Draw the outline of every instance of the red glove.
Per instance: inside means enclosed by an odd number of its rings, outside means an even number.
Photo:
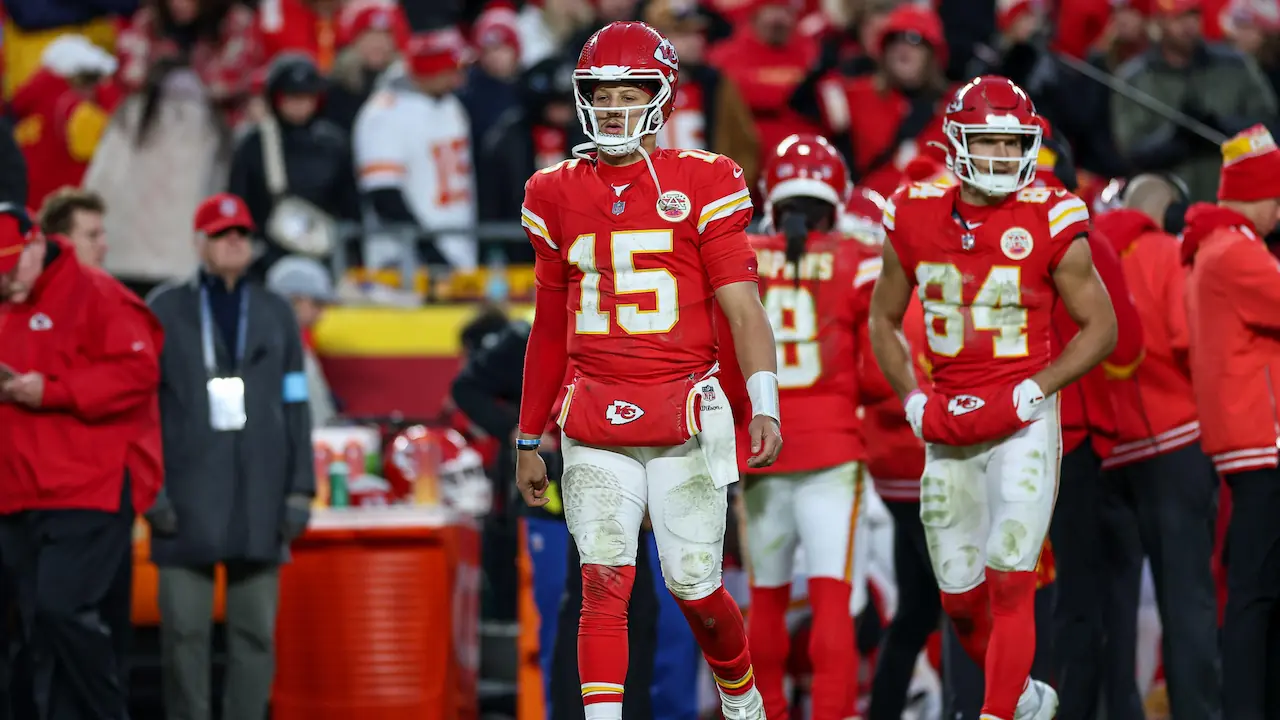
[[[935,393],[925,407],[922,427],[923,439],[927,442],[951,446],[968,446],[1002,439],[1012,434],[1029,423],[1020,418],[1014,400],[1015,390],[1021,382],[950,396]]]

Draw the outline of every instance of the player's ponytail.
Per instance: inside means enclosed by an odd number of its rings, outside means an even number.
[[[835,208],[829,203],[817,198],[807,197],[793,197],[775,204],[776,225],[782,232],[786,240],[785,259],[794,269],[795,284],[799,287],[801,276],[801,262],[805,253],[809,234],[813,232],[828,232],[833,228],[835,219]]]
[[[807,219],[803,213],[787,211],[783,213],[780,219],[780,226],[786,242],[785,249],[785,260],[793,268],[795,285],[799,286],[801,279],[801,262],[805,253],[809,231]]]

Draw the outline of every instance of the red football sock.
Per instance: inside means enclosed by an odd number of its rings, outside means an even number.
[[[741,613],[736,603],[722,585],[709,596],[696,600],[676,599],[684,614],[722,693],[728,695],[743,695],[755,687],[751,659]]]
[[[768,720],[788,720],[788,702],[784,687],[786,666],[790,651],[790,636],[786,623],[786,615],[790,605],[791,588],[789,584],[781,587],[771,588],[751,587],[751,602],[747,630],[755,672],[756,685],[762,697]]]
[[[621,718],[621,706],[628,663],[627,613],[636,570],[634,566],[612,567],[585,563],[581,569],[583,581],[583,597],[578,638],[578,660],[584,707],[588,707],[587,718]]]
[[[958,638],[963,648],[979,667],[985,667],[988,644],[992,629],[992,619],[988,589],[984,583],[961,594],[941,593],[942,608],[951,619],[956,630]]]
[[[851,585],[841,580],[818,577],[808,580],[808,591],[813,620],[809,651],[813,667],[813,682],[814,690],[811,694],[811,720],[841,720],[854,716],[857,696],[858,674],[857,650],[853,619],[850,613]]]
[[[983,713],[1007,720],[1012,719],[1032,666],[1035,649],[1035,624],[1034,601],[1037,577],[1035,572],[1001,572],[987,568],[986,572],[993,622],[985,670],[986,683]]]

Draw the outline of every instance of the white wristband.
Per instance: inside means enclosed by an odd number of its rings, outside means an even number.
[[[767,371],[760,371],[755,373],[745,382],[752,407],[752,416],[764,415],[780,422],[779,389],[778,377],[775,373]]]

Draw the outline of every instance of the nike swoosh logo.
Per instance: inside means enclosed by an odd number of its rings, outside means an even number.
[[[735,178],[741,177],[743,173],[743,169],[740,167],[736,167],[733,173],[733,174]]]

